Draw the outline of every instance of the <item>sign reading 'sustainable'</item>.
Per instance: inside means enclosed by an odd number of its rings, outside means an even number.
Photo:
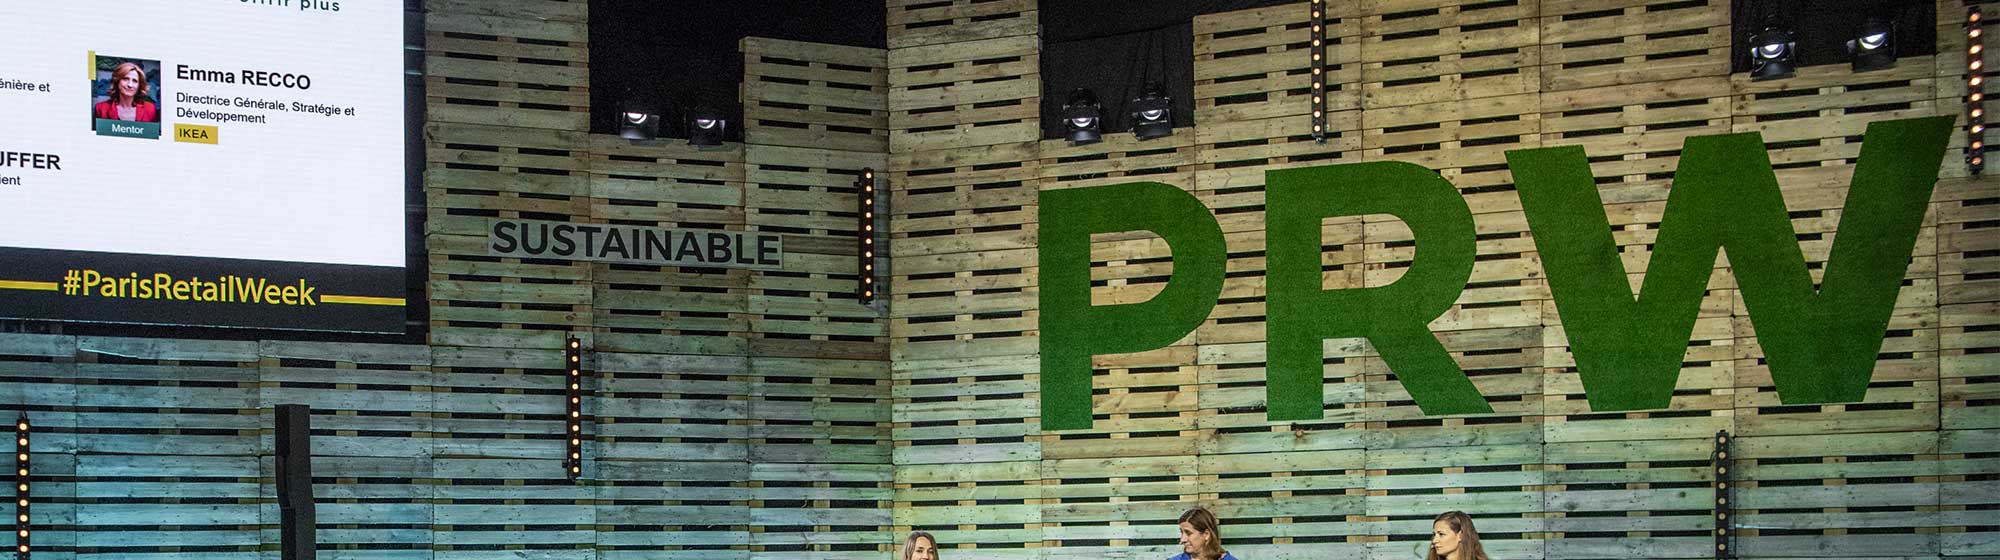
[[[488,254],[494,256],[625,263],[646,265],[762,269],[782,269],[782,235],[771,233],[717,230],[671,229],[636,226],[497,219],[491,222],[487,239]]]

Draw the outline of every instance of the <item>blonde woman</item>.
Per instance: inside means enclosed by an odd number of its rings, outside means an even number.
[[[1430,550],[1426,560],[1490,560],[1484,551],[1472,521],[1468,515],[1460,511],[1449,511],[1437,516],[1434,521]]]
[[[1219,519],[1201,506],[1185,511],[1179,518],[1179,542],[1183,549],[1182,553],[1171,557],[1169,560],[1238,560],[1223,548],[1219,531]]]

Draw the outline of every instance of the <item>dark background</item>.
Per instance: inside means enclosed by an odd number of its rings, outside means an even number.
[[[745,70],[737,42],[749,36],[875,48],[886,47],[886,3],[881,0],[723,0],[701,1],[673,0],[593,0],[590,5],[590,31],[592,131],[602,133],[617,133],[618,116],[629,97],[652,103],[663,119],[660,137],[686,138],[689,113],[697,105],[709,105],[724,112],[730,123],[728,140],[741,140],[743,113],[738,91]]]
[[[1131,130],[1129,102],[1140,95],[1148,81],[1161,81],[1172,100],[1173,125],[1177,128],[1193,125],[1193,84],[1192,19],[1199,15],[1295,3],[1299,0],[1158,0],[1141,3],[1128,0],[1050,0],[1040,3],[1039,12],[1043,35],[1041,61],[1043,138],[1063,138],[1061,111],[1072,88],[1089,88],[1096,94],[1103,109],[1101,129],[1107,133]]]
[[[1845,42],[1856,38],[1869,17],[1894,19],[1893,43],[1899,57],[1936,54],[1936,5],[1928,0],[1739,0],[1732,3],[1732,72],[1749,72],[1749,40],[1771,19],[1790,26],[1798,46],[1798,66],[1851,63]]]
[[[752,36],[875,48],[886,46],[886,8],[882,0],[739,0],[717,1],[652,0],[595,0],[591,5],[592,131],[615,134],[618,114],[631,100],[650,105],[665,118],[660,136],[684,138],[691,109],[706,104],[724,112],[731,122],[730,140],[742,139],[742,111],[738,92],[744,69],[737,41]],[[1198,15],[1293,3],[1289,0],[1043,0],[1037,10],[1042,31],[1043,137],[1061,138],[1060,111],[1073,87],[1091,88],[1102,102],[1105,132],[1129,131],[1128,104],[1150,80],[1163,82],[1172,98],[1176,127],[1192,125],[1192,18]],[[1927,0],[1739,0],[1732,2],[1734,45],[1731,50],[1733,72],[1748,72],[1748,40],[1771,18],[1791,26],[1798,41],[1800,66],[1849,63],[1844,43],[1855,37],[1870,15],[1895,19],[1898,56],[1926,55],[1935,53],[1935,5]]]

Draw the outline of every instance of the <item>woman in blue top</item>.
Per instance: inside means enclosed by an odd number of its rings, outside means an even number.
[[[1168,560],[1238,560],[1222,548],[1218,519],[1209,511],[1200,507],[1195,507],[1184,512],[1179,518],[1179,541],[1184,551]]]

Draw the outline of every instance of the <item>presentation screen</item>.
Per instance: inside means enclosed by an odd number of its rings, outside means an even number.
[[[335,331],[400,332],[404,329],[405,189],[403,2],[340,0],[178,0],[166,2],[66,0],[59,2],[0,2],[0,35],[8,46],[0,57],[0,298],[0,318]]]

